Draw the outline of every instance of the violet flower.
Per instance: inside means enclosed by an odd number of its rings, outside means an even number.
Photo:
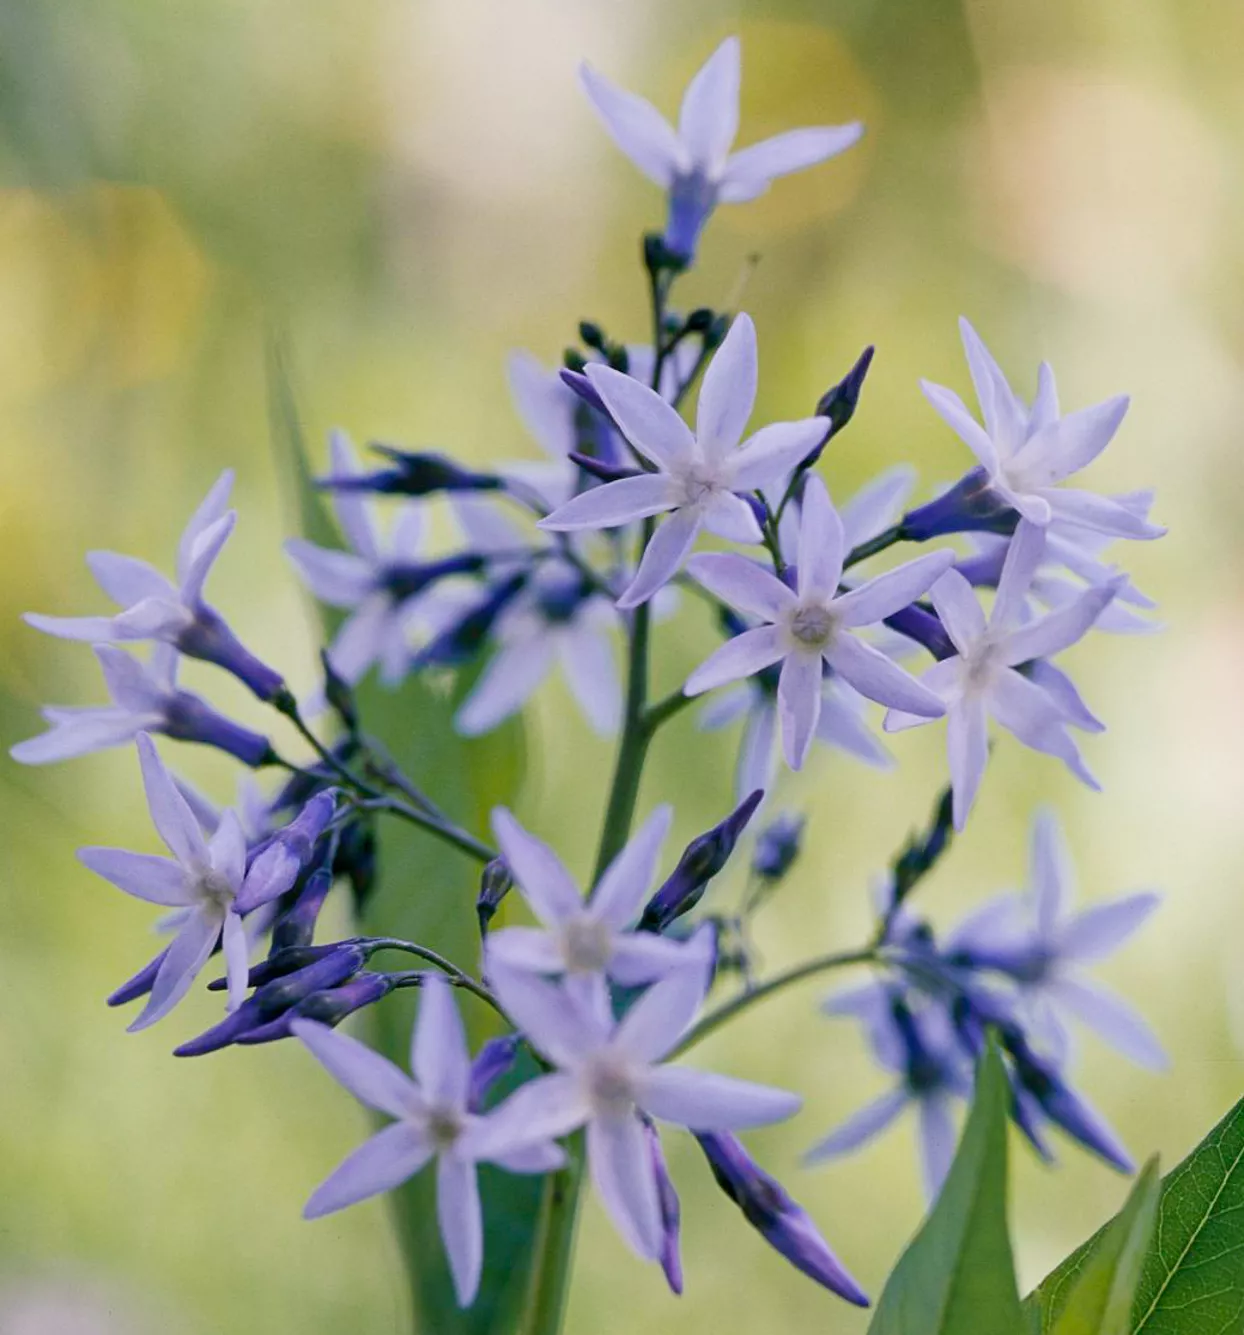
[[[234,909],[245,871],[246,842],[236,815],[227,810],[210,842],[205,842],[198,822],[146,734],[138,734],[137,745],[151,819],[174,858],[99,847],[81,848],[77,855],[86,866],[131,896],[176,910],[165,923],[177,933],[155,975],[146,1007],[129,1028],[134,1033],[160,1020],[182,999],[219,943],[223,943],[231,1009],[239,1005],[245,994],[248,975],[248,946],[242,921]]]
[[[495,1113],[482,1116],[469,1111],[470,1062],[462,1022],[448,984],[437,975],[429,975],[423,984],[411,1052],[412,1079],[390,1061],[354,1039],[309,1020],[293,1021],[292,1030],[332,1076],[364,1103],[396,1120],[353,1152],[312,1195],[303,1213],[310,1220],[398,1186],[435,1158],[437,1162],[437,1207],[440,1230],[460,1306],[469,1306],[477,1294],[483,1259],[483,1229],[476,1166],[479,1161],[495,1162],[510,1172],[541,1173],[561,1167],[565,1154],[546,1137],[533,1136],[526,1127],[514,1125],[515,1135],[505,1136]]]
[[[225,508],[233,481],[233,470],[226,470],[193,514],[179,541],[176,586],[150,565],[137,558],[104,551],[88,553],[88,564],[102,590],[125,610],[112,616],[60,617],[29,613],[23,618],[35,628],[61,638],[100,643],[153,640],[174,646],[183,654],[213,662],[239,678],[262,700],[272,700],[285,686],[281,676],[254,657],[241,645],[220,615],[203,601],[204,582],[236,522],[236,512]]]
[[[1072,719],[1056,698],[1017,670],[1021,665],[1058,654],[1082,638],[1114,597],[1118,586],[1114,582],[1086,590],[1072,603],[1031,622],[1021,622],[1023,602],[1044,551],[1043,529],[1023,520],[1012,539],[991,612],[987,619],[968,583],[955,570],[945,572],[931,590],[934,606],[958,653],[931,666],[920,680],[945,702],[949,764],[954,797],[954,826],[962,831],[978,791],[988,757],[987,719],[991,716],[1029,748],[1058,757],[1089,787],[1098,787],[1065,728]],[[919,725],[929,721],[909,711],[891,710],[884,723],[887,732]]]
[[[610,136],[643,173],[669,193],[669,219],[664,240],[671,251],[687,260],[693,255],[700,231],[717,204],[745,202],[763,194],[775,178],[818,164],[848,149],[864,133],[860,123],[790,131],[731,154],[739,123],[740,45],[737,37],[726,38],[692,80],[683,97],[677,130],[645,99],[620,89],[585,63],[580,76],[587,95]]]
[[[838,592],[845,554],[843,525],[820,478],[811,477],[807,484],[801,515],[795,589],[751,561],[735,554],[702,555],[694,558],[688,570],[715,595],[766,623],[728,641],[691,675],[683,689],[691,696],[782,663],[777,697],[784,749],[789,766],[797,770],[804,763],[817,729],[821,709],[823,668],[825,664],[867,698],[931,718],[946,712],[939,699],[880,652],[850,632],[885,619],[923,594],[954,562],[953,552],[930,552],[842,594]]]
[[[589,1171],[603,1204],[623,1239],[643,1259],[660,1260],[666,1244],[657,1174],[640,1113],[701,1132],[737,1130],[783,1120],[799,1109],[801,1099],[784,1091],[662,1061],[688,1027],[703,1001],[710,980],[707,967],[678,970],[648,989],[618,1022],[611,1019],[603,992],[593,1000],[529,974],[496,969],[491,980],[501,1002],[536,1049],[558,1069],[523,1086],[496,1114],[500,1144],[515,1136],[558,1136],[586,1124]]]
[[[629,442],[655,467],[653,471],[603,484],[577,496],[540,522],[540,527],[558,532],[610,528],[660,514],[668,515],[649,543],[634,579],[618,600],[618,607],[630,608],[646,601],[676,574],[702,529],[733,541],[759,543],[762,534],[751,507],[739,493],[773,486],[816,446],[827,431],[824,419],[813,418],[764,426],[740,445],[755,400],[757,377],[756,333],[750,317],[740,313],[708,367],[700,391],[695,434],[661,396],[630,377],[604,366],[589,364],[586,373]]]

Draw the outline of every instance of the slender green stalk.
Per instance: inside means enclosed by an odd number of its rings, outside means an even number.
[[[876,949],[870,946],[853,951],[824,955],[805,962],[742,992],[704,1017],[686,1033],[678,1045],[668,1056],[671,1060],[701,1041],[722,1026],[753,1005],[772,996],[790,986],[813,976],[836,969],[875,961],[878,957]]]
[[[585,1152],[584,1133],[580,1131],[568,1138],[565,1146],[567,1157],[565,1167],[547,1176],[534,1247],[535,1262],[521,1331],[523,1335],[556,1335],[562,1328],[568,1294]]]
[[[896,524],[857,546],[848,553],[844,560],[844,570],[907,539],[901,524]]]

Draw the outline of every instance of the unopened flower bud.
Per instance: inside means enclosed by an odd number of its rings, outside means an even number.
[[[351,1014],[380,1000],[391,992],[397,985],[390,974],[364,972],[340,986],[312,993],[282,1015],[248,1031],[236,1040],[239,1045],[250,1046],[290,1037],[292,1020],[309,1019],[334,1027]]]
[[[986,531],[1007,534],[1013,533],[1019,519],[1019,514],[996,494],[983,467],[975,467],[957,483],[932,501],[905,514],[900,525],[902,535],[910,541],[921,542],[937,537],[965,531]]]
[[[272,954],[282,950],[309,946],[313,939],[320,911],[335,882],[331,859],[329,865],[317,868],[306,880],[294,904],[276,920],[272,928],[271,940]]]
[[[688,314],[682,326],[689,332],[696,333],[706,331],[711,325],[715,317],[715,313],[711,308],[705,307],[695,309]]]
[[[251,967],[248,978],[249,987],[257,989],[277,979],[298,971],[341,950],[341,943],[331,943],[318,946],[293,946],[271,951],[266,959]],[[223,977],[212,980],[207,986],[209,991],[224,991],[227,987],[227,979]]]
[[[772,883],[782,880],[787,874],[800,854],[803,834],[807,818],[801,814],[787,812],[778,816],[758,834],[753,854],[751,868],[754,874],[764,881]]]
[[[560,372],[560,380],[577,395],[585,404],[608,417],[608,411],[603,401],[591,381],[581,369],[567,367]]]
[[[470,1112],[479,1113],[483,1111],[488,1097],[496,1083],[510,1072],[516,1063],[523,1040],[517,1032],[488,1040],[481,1048],[471,1065],[468,1090],[467,1105]]]
[[[148,964],[107,998],[107,1005],[113,1007],[126,1004],[150,993],[156,976],[167,954],[167,949],[159,954]]]
[[[599,351],[604,349],[605,339],[602,329],[596,323],[586,320],[579,322],[578,330],[580,340],[586,347]]]
[[[641,470],[628,466],[614,464],[577,451],[570,451],[567,457],[585,471],[602,481],[609,482],[641,475]]]
[[[659,1258],[661,1266],[671,1291],[677,1296],[683,1293],[683,1276],[680,1252],[680,1234],[681,1212],[679,1199],[671,1178],[656,1126],[645,1116],[640,1119],[645,1132],[656,1181],[662,1228],[662,1242]]]
[[[694,1133],[721,1188],[741,1209],[746,1219],[782,1256],[803,1273],[849,1302],[862,1307],[870,1305],[868,1297],[837,1259],[805,1211],[793,1200],[779,1183],[763,1171],[747,1153],[739,1140],[730,1134]]]
[[[373,820],[357,820],[351,822],[342,830],[332,866],[334,876],[344,876],[349,880],[355,907],[360,910],[368,902],[377,880],[377,857],[378,849]]]
[[[755,790],[723,821],[687,845],[674,871],[644,908],[639,929],[658,933],[666,930],[672,922],[695,907],[702,897],[709,882],[723,869],[744,829],[763,797],[763,790]]]
[[[849,423],[857,407],[864,382],[871,364],[875,349],[870,344],[862,353],[846,376],[823,395],[816,405],[815,414],[830,419],[830,435],[836,435]]]
[[[318,842],[336,812],[336,793],[330,790],[321,792],[312,797],[295,819],[274,834],[266,846],[252,860],[234,906],[236,913],[245,914],[280,897],[293,887],[299,876],[312,863]]]
[[[476,904],[476,910],[481,936],[486,935],[490,924],[500,904],[513,885],[513,879],[509,868],[503,859],[498,857],[487,863],[481,874],[480,887]]]
[[[429,665],[452,667],[459,666],[474,657],[483,646],[499,616],[525,585],[528,577],[526,572],[518,572],[496,586],[464,616],[438,635],[413,658],[412,667],[416,669]]]
[[[495,490],[501,487],[502,481],[498,476],[464,469],[442,454],[431,452],[411,452],[373,442],[371,448],[391,461],[394,467],[366,474],[330,476],[317,480],[316,485],[325,489],[341,492],[369,492],[386,495],[424,496],[444,492]]]

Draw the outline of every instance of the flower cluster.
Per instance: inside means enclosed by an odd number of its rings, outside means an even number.
[[[171,910],[158,925],[173,938],[109,1003],[147,999],[133,1030],[166,1018],[220,952],[226,1005],[221,1021],[176,1049],[183,1057],[295,1037],[350,1093],[391,1120],[314,1191],[305,1213],[318,1216],[395,1187],[436,1160],[439,1229],[459,1302],[473,1302],[487,1261],[476,1165],[566,1179],[550,1210],[573,1191],[580,1138],[592,1182],[623,1240],[682,1291],[678,1199],[660,1139],[668,1127],[691,1131],[725,1193],[780,1255],[851,1303],[868,1301],[802,1210],[734,1134],[793,1115],[799,1096],[672,1060],[742,1010],[792,982],[838,967],[870,965],[877,978],[829,999],[828,1012],[855,1017],[895,1087],[810,1150],[812,1161],[852,1150],[915,1105],[930,1195],[944,1178],[974,1063],[994,1030],[1007,1056],[1015,1120],[1043,1156],[1052,1125],[1124,1170],[1131,1161],[1110,1128],[1068,1081],[1069,1019],[1089,1026],[1133,1059],[1156,1067],[1163,1054],[1141,1019],[1082,974],[1145,920],[1157,899],[1145,894],[1070,914],[1068,865],[1051,815],[1036,823],[1030,893],[997,898],[943,938],[913,912],[909,896],[967,824],[990,757],[990,722],[1096,787],[1073,734],[1103,731],[1057,658],[1095,630],[1145,630],[1148,601],[1103,554],[1110,541],[1158,538],[1148,492],[1112,498],[1061,485],[1100,455],[1122,426],[1126,398],[1063,414],[1045,364],[1031,406],[1015,393],[969,323],[960,327],[981,421],[948,389],[925,383],[927,400],[977,458],[962,480],[914,506],[915,470],[889,470],[839,508],[818,467],[858,410],[872,349],[803,416],[755,424],[760,353],[756,326],[745,312],[673,309],[671,297],[716,206],[755,198],[777,177],[827,160],[859,139],[859,125],[793,131],[737,152],[739,43],[728,39],[687,88],[676,131],[651,105],[584,67],[584,89],[615,142],[667,194],[668,225],[642,248],[654,319],[651,345],[615,341],[589,320],[557,373],[518,353],[509,369],[518,414],[546,458],[471,468],[444,455],[377,445],[370,469],[337,432],[324,478],[344,545],[289,540],[285,552],[309,592],[342,615],[323,654],[324,686],[302,702],[204,599],[205,582],[236,524],[226,472],[188,522],[172,580],[135,557],[93,552],[89,565],[116,614],[27,618],[40,631],[94,645],[112,705],[46,709],[47,732],[12,749],[15,760],[37,765],[135,741],[152,821],[170,856],[95,847],[79,851],[84,865],[128,894]],[[474,676],[454,719],[464,737],[488,732],[522,709],[556,666],[592,729],[621,735],[597,862],[585,891],[551,847],[498,807],[489,842],[455,823],[365,731],[355,690],[374,671],[384,685],[470,667]],[[823,742],[873,766],[893,763],[880,735],[945,721],[950,783],[929,826],[896,855],[885,878],[874,939],[758,982],[749,924],[796,865],[805,818],[786,812],[759,829],[736,909],[718,886],[763,800]],[[373,884],[380,817],[405,821],[480,863],[480,962],[445,959],[434,942],[366,935],[317,942],[322,909],[339,884],[363,903]],[[658,729],[703,694],[702,727],[742,726],[734,808],[659,876],[673,810],[659,805],[633,832],[643,759]],[[236,676],[311,753],[302,761],[176,684],[180,657],[200,659]],[[166,768],[154,737],[208,744],[281,779],[262,791],[248,775],[233,806],[220,811]],[[721,641],[669,695],[647,697],[654,627],[706,601]],[[408,1073],[336,1026],[348,1016],[411,987],[420,991]],[[506,1031],[471,1057],[453,989],[492,1009]],[[500,1097],[521,1051],[539,1071]],[[453,543],[433,542],[435,507],[453,522]],[[924,548],[898,565],[876,559],[904,543]],[[376,961],[398,952],[418,967],[387,970]],[[698,383],[693,428],[681,410]],[[145,662],[118,645],[151,643]],[[520,900],[536,924],[512,921]]]

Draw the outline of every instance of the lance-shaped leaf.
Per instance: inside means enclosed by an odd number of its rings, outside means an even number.
[[[1132,1304],[1128,1335],[1231,1335],[1244,1330],[1244,1100],[1240,1101],[1176,1169],[1162,1179],[1154,1235],[1144,1261]],[[1053,1330],[1047,1318],[1071,1277],[1084,1273],[1108,1242],[1117,1219],[1098,1232],[1051,1273],[1025,1302],[1031,1329],[1043,1335]]]
[[[1131,1335],[1132,1313],[1145,1262],[1154,1236],[1161,1185],[1156,1158],[1150,1160],[1133,1188],[1122,1211],[1095,1236],[1093,1246],[1079,1249],[1024,1306],[1034,1335]]]
[[[931,1214],[904,1253],[885,1286],[868,1335],[1028,1335],[1017,1290],[1006,1215],[1008,1081],[996,1046],[992,1042],[978,1069],[974,1102],[954,1162]]]
[[[389,1196],[409,1276],[417,1328],[441,1335],[497,1335],[512,1330],[524,1292],[544,1179],[506,1174],[484,1164],[479,1175],[485,1227],[483,1276],[476,1302],[466,1311],[458,1309],[437,1225],[434,1175],[425,1171]],[[456,821],[477,833],[486,833],[487,813],[497,804],[513,806],[523,771],[522,726],[516,719],[483,738],[468,741],[454,734],[451,718],[470,681],[460,681],[456,700],[434,693],[416,677],[394,692],[367,680],[355,692],[364,729],[382,739],[400,767]],[[396,936],[426,944],[469,969],[477,964],[480,950],[475,908],[480,867],[460,852],[393,818],[379,825],[378,881],[363,911],[361,930],[372,935]],[[276,349],[269,356],[269,385],[274,448],[293,495],[304,535],[327,547],[341,544],[320,495],[314,490],[294,395],[282,357]],[[411,1010],[394,997],[371,1011],[371,1042],[402,1067],[408,1062]],[[471,998],[463,1001],[463,1013],[474,1046],[499,1031],[495,1016]],[[519,1066],[495,1092],[498,1098],[533,1072]],[[332,609],[326,609],[325,625],[332,628]]]

